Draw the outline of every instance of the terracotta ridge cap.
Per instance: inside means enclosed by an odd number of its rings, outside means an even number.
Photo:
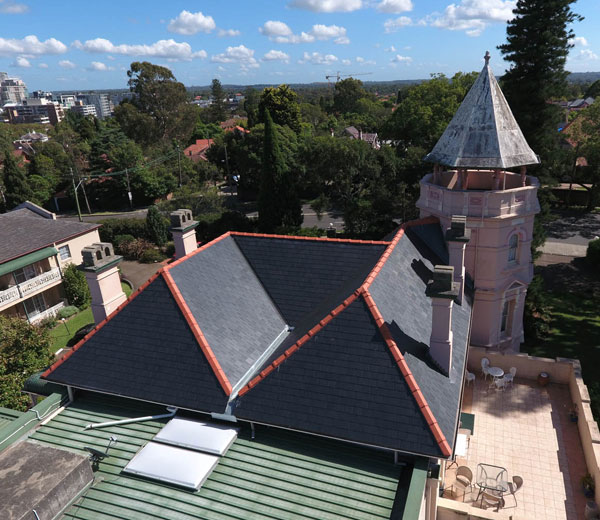
[[[352,303],[357,300],[361,293],[360,288],[355,291],[339,305],[330,312],[305,334],[282,354],[245,385],[238,393],[240,397],[244,395],[272,372],[289,357],[299,350],[301,346],[307,342],[322,329],[340,313]]]
[[[172,268],[178,265],[184,261],[199,253],[203,251],[231,235],[231,232],[227,232],[210,241],[198,248],[184,256],[178,259],[164,267],[165,271],[168,271]]]
[[[365,244],[386,245],[391,243],[388,241],[363,240],[355,239],[335,238],[325,237],[311,237],[307,236],[285,235],[276,234],[254,233],[232,231],[228,233],[234,236],[245,236],[263,238],[289,239],[294,240],[308,240],[324,242],[347,243]]]
[[[165,267],[159,271],[162,275],[169,289],[185,319],[193,334],[202,352],[206,358],[222,388],[228,397],[232,391],[232,386],[198,324],[184,298],[172,277]]]
[[[120,305],[108,316],[83,338],[68,352],[56,361],[43,373],[41,377],[44,378],[49,375],[59,366],[65,361],[76,351],[121,311],[126,306],[142,292],[147,287],[156,279],[158,278],[164,268],[162,268],[155,273],[143,284],[136,290]]]
[[[452,453],[450,446],[426,400],[411,371],[405,359],[393,338],[389,329],[371,294],[367,288],[362,288],[362,295],[381,333],[411,392],[442,453],[446,457],[450,457]]]

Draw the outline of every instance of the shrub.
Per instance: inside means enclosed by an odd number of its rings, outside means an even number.
[[[171,241],[169,243],[168,241],[164,248],[164,253],[167,258],[172,258],[175,254],[175,248],[174,243],[175,242]]]
[[[168,236],[168,225],[167,221],[160,212],[157,207],[153,205],[148,210],[146,218],[146,226],[148,233],[148,238],[154,242],[157,246],[162,246],[167,242]]]
[[[155,263],[164,260],[164,256],[158,249],[150,248],[145,250],[142,254],[140,258],[140,262],[145,263]]]
[[[130,242],[126,242],[121,245],[121,253],[126,259],[131,260],[139,260],[146,249],[151,249],[152,245],[147,239],[137,238]]]
[[[89,288],[86,281],[84,273],[78,269],[74,264],[69,264],[63,271],[63,284],[66,296],[70,304],[80,308],[84,308],[88,306],[91,299]]]
[[[116,235],[130,235],[136,238],[148,239],[149,238],[145,220],[130,218],[124,218],[122,219],[106,219],[99,222],[103,225],[99,230],[99,232],[101,241],[114,243]]]
[[[600,238],[593,240],[589,242],[586,253],[586,260],[590,263],[592,267],[600,267]]]
[[[59,311],[58,316],[61,319],[65,319],[70,317],[77,313],[79,311],[77,307],[73,306],[68,306],[63,308]]]
[[[122,235],[116,235],[113,240],[113,244],[117,253],[117,254],[124,255],[123,248],[127,246],[127,245],[135,240],[134,236],[127,234]]]

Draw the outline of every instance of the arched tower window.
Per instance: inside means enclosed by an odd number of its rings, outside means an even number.
[[[502,336],[511,336],[512,328],[512,320],[515,303],[512,299],[511,301],[505,301],[503,305],[501,317],[501,322],[500,331]]]
[[[515,233],[510,237],[509,242],[508,258],[508,262],[513,263],[517,262],[517,257],[519,242],[519,236]]]

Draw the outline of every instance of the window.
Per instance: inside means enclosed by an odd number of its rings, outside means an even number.
[[[517,255],[519,242],[519,238],[518,234],[514,234],[510,237],[509,242],[508,261],[514,264],[517,260]]]
[[[39,314],[45,310],[46,306],[44,298],[42,294],[38,294],[24,301],[25,308],[27,313],[28,317],[31,318]]]
[[[32,264],[19,269],[18,269],[13,272],[14,280],[15,278],[15,283],[19,284],[37,276],[36,270],[35,269],[34,264]]]
[[[64,246],[59,247],[59,253],[61,261],[64,261],[72,257],[71,256],[70,250],[68,245],[64,245]]]
[[[514,305],[514,301],[505,301],[502,310],[500,331],[503,336],[510,336],[512,331],[512,316]]]

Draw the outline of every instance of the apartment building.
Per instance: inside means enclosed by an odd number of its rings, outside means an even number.
[[[20,103],[27,98],[27,88],[25,83],[21,79],[9,77],[6,72],[0,72],[0,106],[4,105],[7,103]]]
[[[96,115],[99,119],[103,119],[111,116],[112,115],[109,98],[107,94],[78,94],[77,99],[86,105],[93,105],[96,110]]]
[[[33,123],[50,124],[55,125],[63,119],[64,115],[63,107],[57,102],[50,101],[46,98],[27,98],[18,103],[9,103],[4,106],[8,119],[11,124],[24,123]]]
[[[62,283],[62,271],[70,263],[81,264],[81,249],[99,240],[98,224],[83,223],[64,219],[57,219],[55,214],[29,202],[25,202],[14,210],[0,216],[0,315],[21,317],[35,324],[57,315],[60,309],[67,304]]]

